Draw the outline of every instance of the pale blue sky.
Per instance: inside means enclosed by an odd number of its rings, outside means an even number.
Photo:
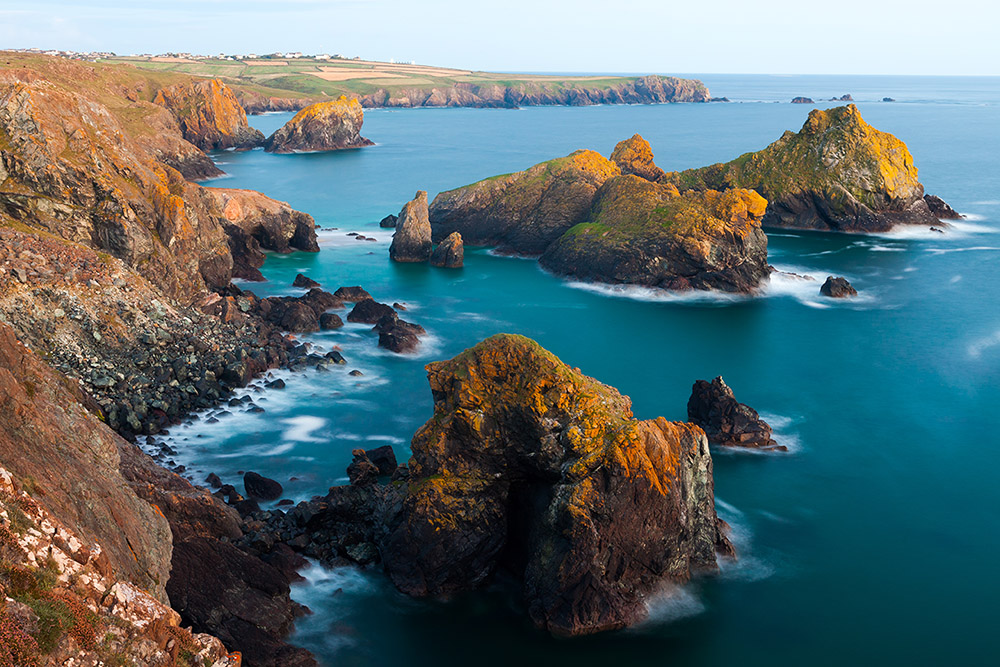
[[[310,53],[327,52],[376,59],[414,60],[427,64],[499,71],[832,73],[871,74],[1000,74],[1000,42],[994,34],[1000,22],[1000,10],[992,0],[758,0],[574,0],[497,0],[490,2],[450,0],[0,0],[0,48],[29,47],[114,51],[118,53],[182,51],[201,53],[299,51]]]

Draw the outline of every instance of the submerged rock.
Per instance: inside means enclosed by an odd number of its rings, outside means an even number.
[[[769,203],[763,226],[804,228],[840,231],[880,232],[889,230],[896,224],[937,224],[938,220],[928,207],[912,156],[904,143],[894,136],[876,129],[866,123],[854,104],[825,110],[813,109],[799,133],[788,132],[763,150],[746,154],[730,162],[669,174],[666,179],[681,188],[724,190],[731,187],[753,189],[767,199]]]
[[[436,413],[413,437],[410,475],[402,502],[382,548],[386,571],[399,589],[414,596],[438,596],[480,587],[501,567],[520,579],[528,613],[536,625],[558,635],[580,635],[627,626],[646,617],[648,596],[672,583],[682,583],[698,572],[717,570],[717,553],[733,554],[715,513],[711,460],[704,432],[696,426],[659,419],[640,422],[632,416],[630,399],[571,368],[533,342],[518,335],[496,335],[448,361],[427,365]]]
[[[413,200],[404,205],[398,218],[389,253],[391,259],[398,262],[424,262],[429,260],[432,250],[431,227],[428,216],[427,191],[418,191]]]
[[[858,293],[854,287],[843,277],[828,276],[826,280],[820,288],[820,294],[827,297],[836,298],[846,298],[856,296]]]
[[[704,429],[710,443],[720,446],[768,449],[787,452],[787,447],[780,446],[772,438],[772,429],[758,414],[753,408],[738,402],[729,387],[720,376],[710,382],[698,379],[694,384],[687,408],[689,421]]]
[[[446,268],[461,268],[464,263],[464,245],[460,232],[453,232],[446,237],[434,250],[431,256],[430,261],[431,265]]]
[[[264,145],[267,152],[279,153],[326,151],[369,146],[374,144],[360,135],[364,117],[363,109],[356,99],[348,100],[344,95],[335,101],[321,102],[306,107],[300,111],[289,121],[267,139]]]

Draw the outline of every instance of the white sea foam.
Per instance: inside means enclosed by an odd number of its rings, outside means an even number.
[[[955,284],[959,282],[963,279],[963,276],[959,275],[955,275],[949,280],[950,284]]]
[[[982,251],[1000,251],[1000,247],[990,246],[973,246],[971,247],[945,248],[929,248],[928,253],[935,255],[954,253],[959,252]]]
[[[639,301],[673,303],[702,303],[709,304],[713,303],[724,304],[744,301],[751,298],[745,295],[735,294],[709,290],[691,290],[683,292],[675,292],[663,289],[632,285],[614,285],[602,283],[594,283],[578,281],[571,281],[566,284],[572,288],[612,297],[625,298]]]
[[[646,599],[647,616],[644,620],[632,627],[629,632],[642,632],[657,626],[671,623],[684,618],[688,618],[703,613],[706,607],[688,587],[669,584],[659,591],[652,594]]]
[[[967,350],[969,356],[975,359],[980,358],[984,352],[996,346],[1000,345],[1000,329],[992,334],[981,338],[974,341],[968,345]]]
[[[971,202],[971,205],[984,206],[1000,206],[1000,200],[982,200],[978,201]]]
[[[322,439],[314,437],[313,433],[326,425],[327,420],[320,417],[302,415],[295,417],[281,420],[281,423],[289,426],[282,435],[282,438],[287,441],[304,442],[322,442]]]

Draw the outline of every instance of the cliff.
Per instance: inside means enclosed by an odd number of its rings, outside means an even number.
[[[184,138],[202,150],[247,149],[260,145],[264,139],[263,133],[248,126],[246,113],[233,91],[224,83],[217,79],[168,86],[159,90],[153,101],[171,111],[180,125]]]
[[[540,255],[553,241],[575,225],[587,219],[594,195],[609,178],[619,175],[620,170],[614,163],[593,151],[579,150],[566,157],[541,163],[521,172],[490,178],[458,189],[440,193],[434,198],[429,211],[434,240],[438,242],[457,230],[466,244],[496,246],[502,252],[529,255]]]
[[[535,624],[557,635],[577,635],[624,627],[645,617],[647,600],[666,585],[687,581],[695,573],[717,569],[717,552],[732,553],[715,513],[711,461],[704,432],[696,426],[659,420],[638,421],[633,416],[628,398],[571,368],[525,337],[498,334],[446,362],[426,366],[435,404],[433,417],[414,435],[406,495],[382,548],[386,570],[400,590],[416,596],[438,596],[482,586],[502,567],[520,579],[528,612]]]
[[[855,104],[826,110],[812,110],[799,133],[788,132],[763,150],[745,154],[732,161],[667,175],[666,179],[683,189],[707,189],[746,188],[755,190],[769,201],[764,226],[864,232],[887,231],[897,224],[939,224],[938,218],[928,207],[912,156],[904,143],[891,134],[879,131],[865,122]]]
[[[303,109],[267,139],[264,145],[267,152],[281,153],[326,151],[362,147],[374,144],[360,135],[364,117],[363,110],[358,101],[341,96],[338,100],[313,104]]]
[[[166,162],[184,160],[184,153],[169,160],[163,154],[170,146],[183,146],[208,159],[182,138],[177,125],[163,107],[108,91],[108,78],[121,73],[64,62],[53,64],[48,61],[41,71],[0,67],[0,215],[63,239],[103,251],[124,261],[175,299],[191,304],[208,292],[228,285],[234,273],[233,255],[254,255],[251,237],[262,247],[281,251],[293,247],[305,250],[316,250],[311,218],[260,195],[203,188],[190,182]],[[291,233],[279,243],[272,234],[260,233],[261,219],[275,216],[298,219],[300,224],[282,226]],[[233,219],[233,198],[239,201],[242,214]],[[235,226],[247,233],[233,234]]]
[[[586,280],[642,285],[674,290],[712,289],[730,292],[753,292],[771,273],[767,261],[767,238],[760,226],[768,202],[752,190],[732,189],[722,192],[712,190],[679,192],[674,186],[657,184],[632,175],[611,178],[597,194],[588,222],[575,226],[550,245],[540,258],[542,266],[556,273]]]

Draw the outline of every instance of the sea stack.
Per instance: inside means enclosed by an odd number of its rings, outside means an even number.
[[[289,121],[267,139],[264,145],[266,151],[276,153],[313,152],[329,151],[369,146],[374,144],[360,135],[364,119],[363,106],[356,100],[342,96],[336,100],[313,104],[302,109]]]
[[[446,268],[461,268],[464,263],[464,247],[462,237],[459,232],[453,232],[444,239],[434,250],[431,256],[430,261],[431,265]]]
[[[432,252],[431,227],[428,214],[428,201],[427,192],[422,190],[417,192],[413,200],[405,204],[399,215],[389,252],[391,260],[399,262],[425,262],[429,260]]]
[[[716,571],[718,554],[734,555],[715,512],[711,457],[704,432],[696,426],[659,419],[643,421],[634,418],[629,398],[568,366],[528,338],[501,333],[448,360],[426,366],[434,400],[434,415],[413,437],[409,480],[382,550],[387,572],[400,590],[415,596],[440,596],[481,587],[502,566],[520,580],[528,614],[538,627],[561,636],[580,635],[625,627],[646,617],[648,596],[673,583],[683,583],[696,573]]]
[[[153,102],[170,110],[177,119],[185,139],[203,150],[248,149],[260,145],[265,137],[259,130],[249,127],[246,113],[231,89],[219,79],[213,79],[165,87],[157,92]]]
[[[689,421],[703,428],[710,443],[718,446],[763,449],[778,451],[787,451],[786,447],[779,445],[772,437],[772,428],[758,414],[753,408],[737,401],[732,390],[719,375],[711,382],[699,380],[694,383],[687,407]]]

